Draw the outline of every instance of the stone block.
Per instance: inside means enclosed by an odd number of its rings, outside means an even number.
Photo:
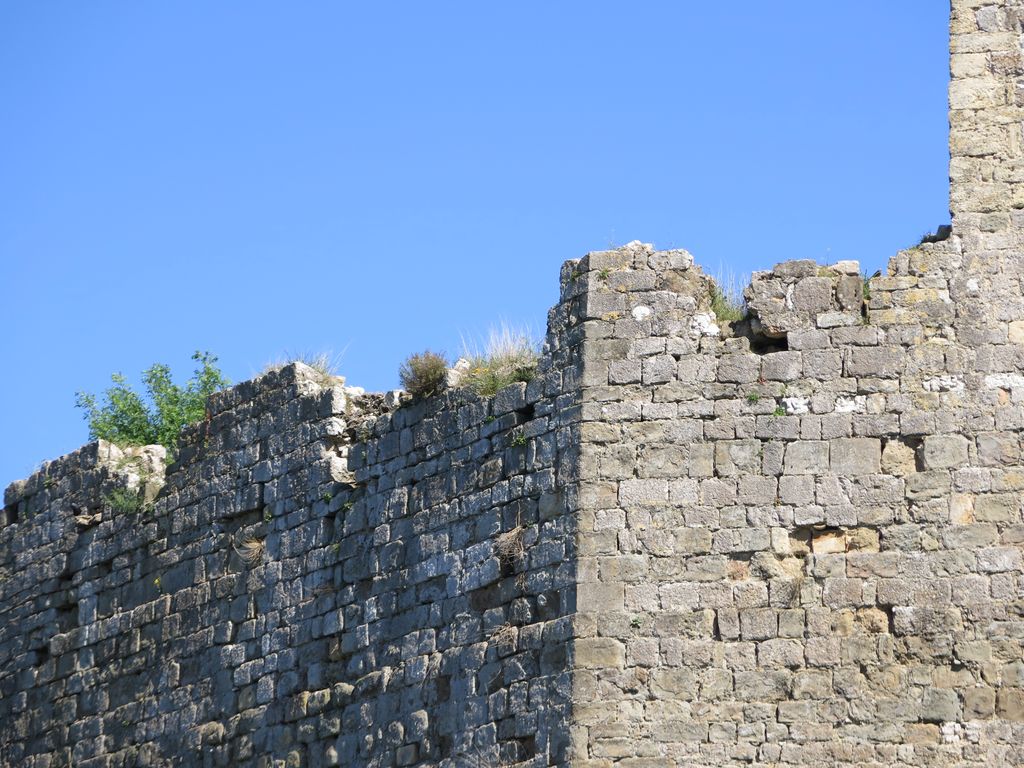
[[[686,668],[678,668],[674,669],[658,669],[651,673],[650,684],[651,691],[656,698],[664,698],[687,701],[695,698],[698,690],[696,675],[692,669]]]
[[[665,504],[668,499],[668,481],[660,479],[635,479],[621,481],[619,485],[618,496],[619,503],[626,509],[645,506],[657,506]]]
[[[788,475],[817,475],[827,473],[829,465],[829,443],[822,441],[805,441],[788,443],[785,450],[784,473]]]
[[[742,609],[739,614],[740,622],[740,632],[742,640],[763,640],[776,637],[778,633],[778,612],[771,608]]]
[[[850,552],[847,557],[847,575],[854,578],[875,577],[895,577],[899,576],[901,555],[895,552]]]
[[[845,368],[847,376],[877,378],[882,379],[897,378],[903,367],[905,357],[903,349],[896,347],[856,347],[849,350]]]
[[[1014,492],[1013,494],[987,494],[973,498],[973,520],[980,522],[998,523],[1007,524],[1021,521],[1022,495]]]
[[[776,502],[778,488],[778,481],[773,477],[761,477],[753,475],[742,475],[740,479],[738,499],[742,504],[770,505]]]
[[[884,473],[902,477],[916,471],[916,453],[910,446],[898,440],[887,440],[884,446],[881,457],[881,469]]]
[[[718,370],[718,380],[722,382],[749,383],[756,381],[760,376],[760,359],[757,355],[737,353],[735,354],[728,354],[719,359]]]
[[[961,435],[932,435],[924,438],[922,449],[922,459],[924,467],[929,470],[940,469],[956,469],[966,466],[969,462],[969,441]]]
[[[843,578],[827,577],[822,592],[822,600],[825,606],[832,608],[855,607],[864,604],[864,580],[853,578]]]
[[[757,644],[757,662],[760,667],[790,667],[795,668],[805,666],[803,644],[800,640],[790,639],[769,639]]]
[[[820,531],[813,531],[811,539],[811,549],[816,554],[832,554],[845,552],[847,548],[847,544],[845,531],[839,530],[822,530]]]
[[[669,355],[663,355],[644,359],[642,365],[642,380],[644,384],[659,384],[669,382],[675,378],[678,364],[673,356]]]
[[[964,691],[964,718],[970,720],[990,718],[994,714],[996,695],[994,690],[988,687],[979,686],[974,688],[970,688]]]
[[[770,274],[776,277],[794,279],[802,279],[811,277],[816,275],[819,269],[819,266],[816,261],[809,259],[798,259],[777,263],[773,268]]]
[[[920,719],[926,722],[934,722],[939,723],[959,720],[959,700],[956,691],[931,688],[926,688],[923,694],[920,709]]]
[[[991,547],[978,550],[976,554],[978,570],[984,573],[1017,572],[1024,570],[1024,550],[1019,547]]]
[[[792,687],[793,673],[788,670],[759,670],[757,671],[739,671],[734,676],[734,688],[736,699],[743,701],[768,702],[776,702],[784,700],[789,697]]]
[[[859,275],[842,275],[837,279],[835,290],[837,300],[841,309],[848,310],[859,311],[863,301],[863,282]]]
[[[596,637],[597,638],[579,638],[574,641],[573,652],[574,663],[582,669],[625,668],[625,646],[617,639]]]
[[[788,352],[775,352],[767,354],[762,357],[762,375],[765,380],[787,382],[794,381],[800,377],[802,371],[803,357],[800,352],[786,351]]]
[[[860,322],[861,316],[859,313],[848,311],[831,311],[819,313],[816,319],[816,324],[818,328],[831,329],[854,326]]]
[[[715,468],[718,475],[728,477],[740,474],[745,475],[758,473],[760,469],[762,445],[760,440],[724,440],[715,443]]]
[[[752,552],[768,549],[770,545],[770,538],[767,528],[737,528],[735,529],[725,529],[715,532],[713,538],[712,551],[717,553]]]
[[[599,612],[620,611],[624,610],[624,584],[618,583],[582,583],[577,586],[577,609],[581,612]]]
[[[792,297],[793,308],[799,312],[814,313],[826,311],[832,306],[833,282],[830,277],[809,277],[798,280],[793,288]]]
[[[642,374],[642,363],[638,360],[614,360],[609,365],[608,382],[611,384],[625,384],[640,383]]]
[[[833,473],[842,476],[850,476],[854,477],[879,473],[881,466],[881,440],[874,438],[841,438],[830,441],[829,453],[830,457],[830,468]]]

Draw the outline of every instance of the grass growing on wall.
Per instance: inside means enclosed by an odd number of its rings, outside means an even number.
[[[463,338],[463,356],[469,363],[469,368],[461,384],[488,398],[510,384],[516,382],[528,382],[535,377],[540,354],[540,343],[526,328],[517,328],[503,323],[489,331],[487,338],[482,343],[470,344]]]
[[[709,277],[711,296],[711,308],[717,319],[722,322],[734,322],[742,319],[746,313],[746,305],[740,283],[746,284],[750,280],[745,276],[739,280],[734,272],[720,267],[715,277]]]
[[[312,368],[317,374],[318,383],[322,386],[330,386],[339,375],[339,371],[344,352],[337,355],[329,352],[314,353],[305,351],[296,353],[286,351],[282,357],[267,364],[260,374],[278,371],[290,364],[300,362]]]

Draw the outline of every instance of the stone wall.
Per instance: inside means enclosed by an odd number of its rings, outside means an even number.
[[[297,363],[213,397],[206,422],[191,427],[170,466],[161,449],[90,444],[7,489],[0,524],[0,766],[369,766],[668,768],[690,765],[1024,765],[1024,310],[1017,169],[1021,162],[1021,1],[953,0],[951,22],[950,149],[952,228],[892,258],[886,273],[863,282],[858,263],[787,262],[752,277],[744,318],[728,321],[714,286],[684,250],[662,251],[637,243],[565,263],[538,377],[485,399],[454,387],[424,402],[399,393],[369,395]]]
[[[953,0],[951,16],[949,110],[950,134],[950,203],[954,232],[960,240],[948,263],[952,297],[956,302],[962,340],[985,344],[1006,339],[1008,330],[1014,339],[1024,338],[1024,289],[1021,282],[1021,254],[1024,249],[1024,56],[1024,4],[1019,0]]]
[[[568,639],[575,600],[574,517],[568,513],[576,494],[579,408],[571,298],[551,312],[552,334],[537,379],[507,388],[489,401],[461,390],[411,405],[403,394],[367,395],[298,363],[214,396],[207,421],[192,428],[166,475],[158,447],[126,452],[103,442],[91,444],[7,489],[0,538],[0,764],[12,766],[353,766],[562,764],[568,744]]]
[[[573,720],[574,766],[666,768],[682,765],[1018,765],[1024,763],[1024,530],[1020,431],[1024,417],[1019,345],[980,346],[958,340],[948,284],[930,265],[943,263],[950,244],[924,244],[894,258],[890,276],[872,279],[865,304],[856,263],[820,267],[811,262],[788,262],[753,277],[747,320],[723,324],[714,316],[711,285],[683,252],[659,253],[640,245],[589,255],[579,267],[592,286],[585,328],[578,601]]]
[[[989,234],[988,244],[1003,244],[996,234],[1005,234],[1020,226],[1019,213],[1024,206],[1024,151],[1021,131],[1024,118],[1024,90],[1021,86],[1024,67],[1021,50],[1024,7],[1018,0],[953,0],[951,18],[949,107],[950,111],[950,204],[955,226]]]

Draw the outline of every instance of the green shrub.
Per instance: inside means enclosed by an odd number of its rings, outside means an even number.
[[[217,358],[205,352],[196,352],[191,358],[199,363],[192,378],[182,387],[173,383],[169,367],[162,364],[155,364],[143,372],[146,395],[140,395],[129,386],[125,377],[119,373],[112,374],[113,385],[105,391],[103,404],[99,404],[93,394],[81,392],[76,394],[76,406],[84,409],[89,428],[89,439],[104,439],[119,445],[135,445],[162,444],[173,455],[182,429],[189,424],[203,420],[206,415],[206,401],[209,396],[229,384],[216,365]]]
[[[443,355],[428,350],[421,353],[411,355],[402,364],[399,371],[400,378],[403,388],[417,398],[427,397],[437,393],[447,379],[448,362]]]
[[[118,488],[113,490],[110,494],[102,496],[104,503],[115,513],[132,513],[144,511],[145,506],[141,490],[132,490],[125,488]]]
[[[516,382],[528,382],[535,377],[540,354],[540,344],[525,330],[512,328],[503,324],[499,329],[492,329],[484,347],[470,349],[464,342],[464,356],[469,362],[469,368],[460,384],[486,397],[492,396],[509,384]]]

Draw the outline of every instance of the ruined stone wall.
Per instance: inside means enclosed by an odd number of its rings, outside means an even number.
[[[568,741],[567,644],[575,598],[574,518],[568,512],[576,495],[578,382],[571,297],[552,311],[549,344],[538,377],[484,400],[463,390],[411,405],[403,395],[365,395],[298,363],[213,397],[207,421],[192,428],[165,477],[161,448],[125,452],[104,442],[91,444],[7,489],[0,538],[0,766],[351,766],[563,764]]]
[[[1021,443],[1023,377],[1002,367],[1003,351],[958,342],[948,288],[925,264],[942,263],[949,243],[925,244],[893,259],[894,276],[872,279],[866,305],[855,262],[823,268],[809,261],[788,262],[755,276],[747,294],[753,317],[729,324],[715,318],[710,284],[683,252],[658,253],[639,245],[590,255],[579,265],[591,286],[585,327],[578,605],[573,717],[574,765],[591,767],[708,765],[1018,765],[1024,763],[1024,581]]]
[[[862,282],[857,263],[788,262],[752,276],[745,317],[730,320],[711,283],[685,251],[659,251],[638,243],[565,263],[538,378],[485,399],[456,388],[419,403],[400,394],[368,395],[297,364],[214,396],[207,421],[190,429],[173,464],[165,468],[162,451],[92,444],[7,489],[0,525],[0,766],[168,766],[173,765],[675,768],[692,765],[1024,765],[1024,297],[1019,198],[1022,2],[953,0],[951,19],[950,148],[952,230],[893,257],[886,273]]]
[[[860,285],[857,263],[789,262],[755,275],[746,293],[751,315],[739,324],[718,322],[708,282],[682,253],[660,255],[641,245],[590,255],[580,265],[594,293],[585,327],[578,605],[573,722],[574,766],[658,768],[687,765],[1024,765],[1024,468],[1020,454],[1024,411],[1024,250],[1021,235],[1022,25],[1024,6],[1019,0],[953,0],[951,12],[950,162],[952,229],[892,258],[887,273]]]

